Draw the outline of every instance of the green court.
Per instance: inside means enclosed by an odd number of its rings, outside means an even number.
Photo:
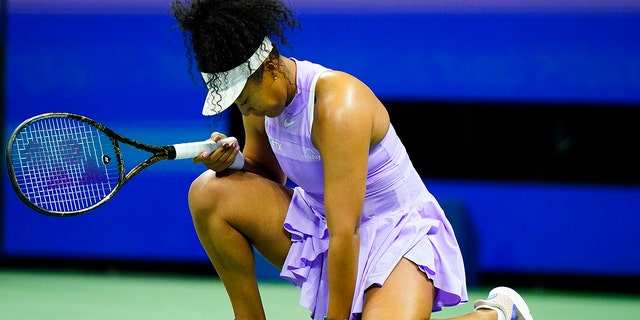
[[[193,276],[181,276],[116,272],[106,273],[29,271],[14,269],[0,270],[0,320],[54,320],[59,319],[72,320],[76,319],[107,320],[151,319],[156,320],[170,319],[175,320],[234,319],[222,284],[215,277]],[[606,294],[599,292],[571,292],[528,288],[519,290],[533,311],[534,319],[588,320],[619,319],[638,319],[640,314],[640,296],[632,295]],[[264,304],[269,320],[309,319],[308,312],[298,305],[298,290],[285,282],[261,282],[261,288]],[[465,313],[472,309],[471,302],[434,314],[434,318],[447,318]],[[490,288],[479,287],[469,289],[470,301],[484,297]]]

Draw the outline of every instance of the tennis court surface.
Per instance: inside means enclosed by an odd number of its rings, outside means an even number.
[[[14,269],[0,269],[0,320],[50,320],[63,319],[120,320],[169,319],[173,320],[234,319],[222,283],[215,277],[113,272],[43,271]],[[640,295],[610,294],[599,292],[576,292],[526,288],[520,291],[530,306],[536,320],[569,320],[638,319],[640,312]],[[274,320],[300,320],[309,319],[308,312],[297,304],[298,290],[285,282],[265,281],[260,284],[267,317]],[[460,315],[472,309],[472,302],[434,314],[434,318],[445,318]],[[469,290],[471,301],[484,297],[490,288],[474,287]]]

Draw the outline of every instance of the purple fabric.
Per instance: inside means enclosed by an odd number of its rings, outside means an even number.
[[[352,308],[352,319],[358,319],[363,309],[364,290],[374,285],[382,285],[400,259],[404,257],[414,262],[433,282],[439,290],[432,311],[438,311],[444,306],[452,306],[468,301],[462,257],[453,230],[442,209],[426,188],[412,164],[394,129],[391,125],[384,139],[370,150],[365,201],[363,207],[360,231],[360,250],[356,288]],[[280,275],[291,282],[301,290],[300,304],[310,310],[312,319],[323,319],[328,307],[327,252],[329,242],[323,202],[323,170],[318,151],[311,142],[310,131],[309,101],[313,98],[314,81],[326,68],[309,62],[293,60],[297,63],[297,79],[298,91],[292,102],[279,117],[266,119],[266,127],[270,142],[281,166],[291,180],[297,184],[284,226],[292,235],[292,245]]]

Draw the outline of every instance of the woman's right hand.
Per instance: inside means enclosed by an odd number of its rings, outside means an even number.
[[[216,172],[220,172],[228,168],[233,162],[240,148],[237,142],[226,143],[212,152],[204,152],[193,159],[193,163],[202,163],[207,168]],[[213,142],[226,138],[226,135],[218,132],[211,133],[210,140],[215,141]]]

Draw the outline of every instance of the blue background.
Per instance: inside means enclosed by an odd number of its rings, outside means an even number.
[[[640,13],[560,13],[354,14],[304,13],[300,17],[303,29],[291,35],[292,48],[283,48],[284,53],[354,74],[364,80],[385,101],[488,101],[522,103],[640,106]],[[123,135],[155,145],[205,139],[213,131],[229,132],[229,118],[207,119],[200,115],[205,90],[199,79],[191,79],[181,37],[168,14],[54,14],[9,12],[6,23],[4,101],[5,109],[4,137],[25,118],[44,112],[63,111],[79,113],[98,120]],[[640,185],[618,185],[425,179],[428,189],[445,203],[459,203],[465,208],[477,237],[472,243],[478,253],[478,267],[481,272],[495,272],[640,276],[639,234],[635,231],[640,223]],[[186,199],[188,185],[203,169],[186,161],[158,163],[136,177],[111,202],[88,214],[70,218],[50,218],[30,211],[13,195],[3,166],[2,256],[8,257],[34,257],[104,259],[144,261],[207,262],[192,226]],[[125,157],[129,168],[147,156],[133,152]]]

